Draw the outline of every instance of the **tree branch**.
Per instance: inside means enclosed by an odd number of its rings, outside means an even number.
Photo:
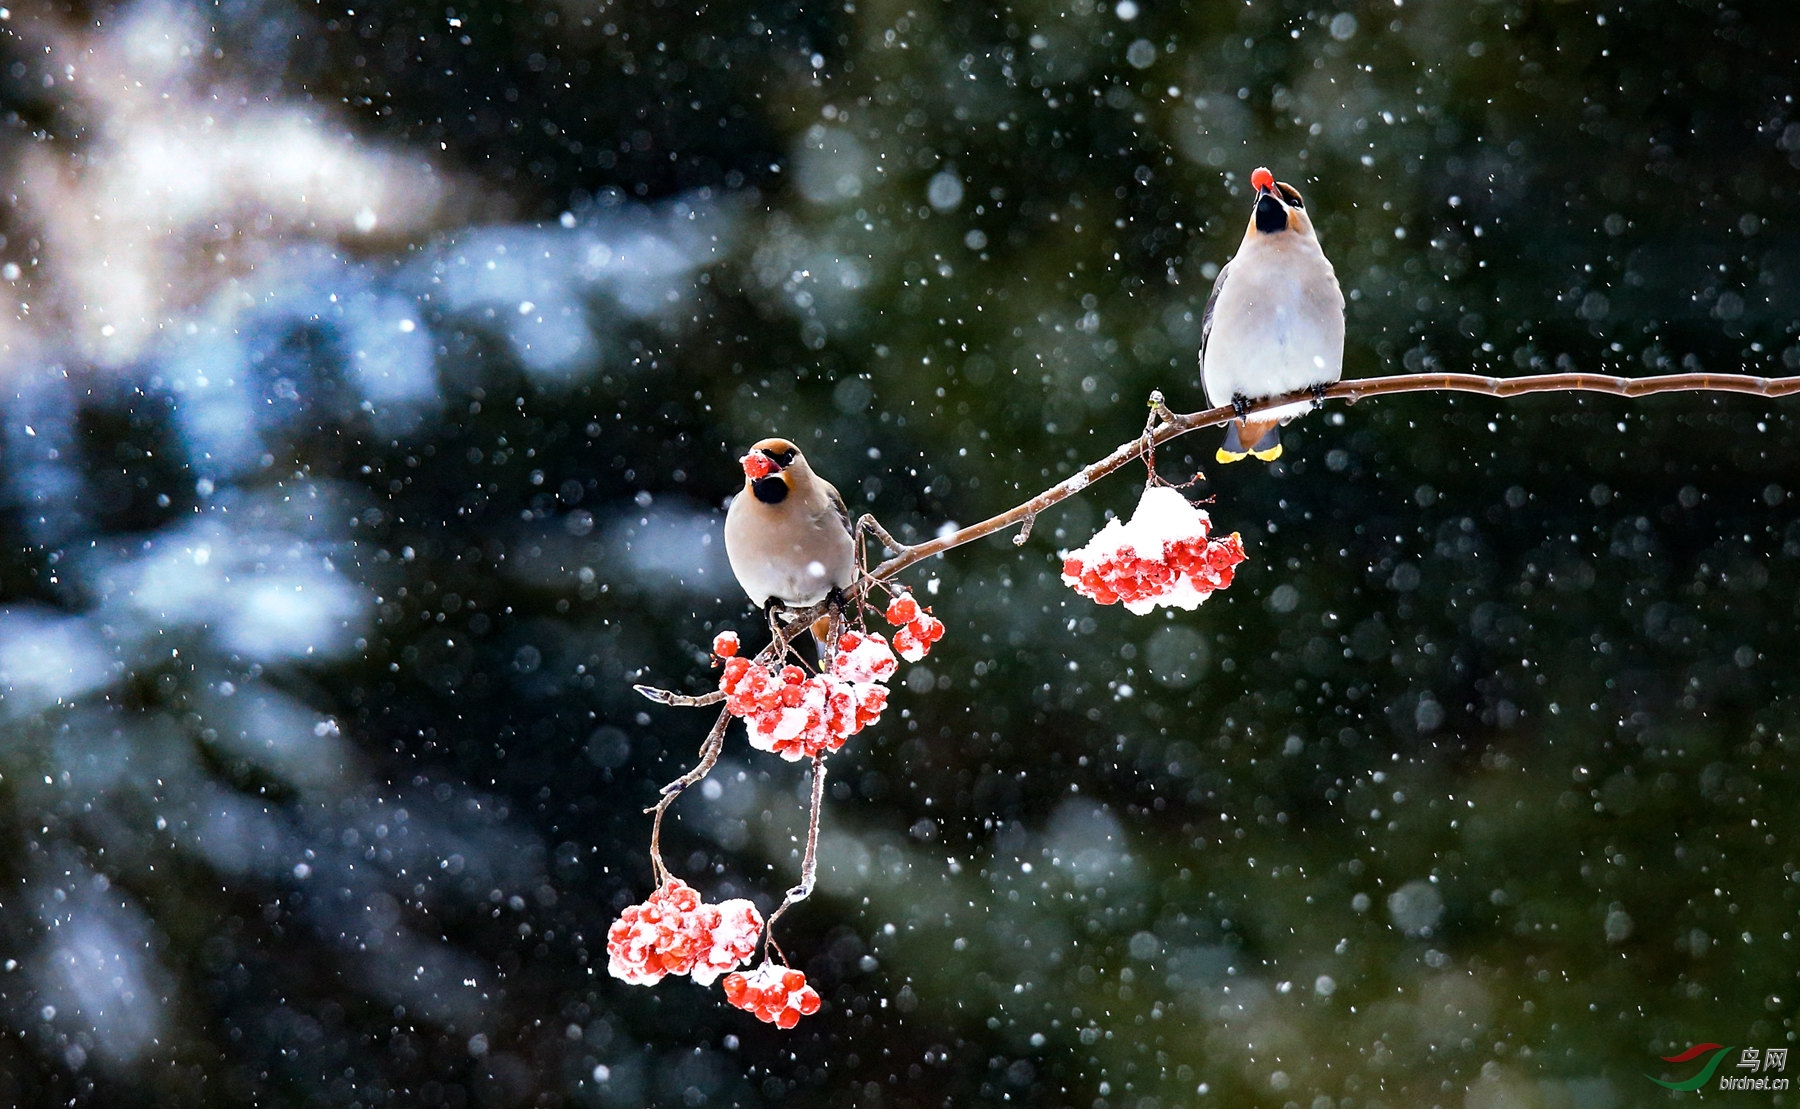
[[[953,533],[913,546],[904,545],[867,514],[854,527],[858,568],[866,567],[866,536],[871,534],[896,555],[860,576],[851,595],[859,617],[871,586],[885,583],[921,560],[1014,526],[1022,528],[1015,542],[1022,544],[1038,514],[1138,458],[1144,458],[1153,473],[1155,448],[1190,432],[1227,423],[1235,414],[1231,405],[1185,414],[1170,412],[1160,392],[1152,392],[1144,431],[1106,456],[1015,507]],[[1249,404],[1246,414],[1310,400],[1341,399],[1352,403],[1367,397],[1415,391],[1453,391],[1503,397],[1539,392],[1587,391],[1632,397],[1664,392],[1715,391],[1777,397],[1800,393],[1800,377],[1762,378],[1739,375],[1683,374],[1641,378],[1580,374],[1555,374],[1505,378],[1465,374],[1416,374],[1338,382],[1323,390],[1305,390]],[[814,756],[808,826],[799,879],[765,921],[763,936],[765,962],[771,950],[784,966],[787,961],[774,937],[774,926],[790,907],[809,897],[815,889],[826,767],[825,755]],[[732,713],[729,707],[722,709],[702,744],[696,765],[663,788],[652,812],[650,858],[658,889],[672,878],[662,858],[660,836],[665,815],[684,790],[707,776],[718,761]],[[843,618],[835,596],[798,613],[788,610],[785,624],[774,609],[770,612],[771,641],[755,658],[760,664],[789,657],[788,631],[808,627],[817,618],[830,612],[834,623],[828,639],[834,646]],[[706,706],[726,699],[722,690],[690,696],[646,685],[635,685],[637,692],[663,705]]]
[[[1711,391],[1778,397],[1800,394],[1800,377],[1763,378],[1744,375],[1691,373],[1637,378],[1575,373],[1504,377],[1465,374],[1414,374],[1341,381],[1323,390],[1322,399],[1340,399],[1353,403],[1364,398],[1405,392],[1450,391],[1504,397],[1543,392],[1585,391],[1632,397],[1668,392]],[[878,534],[897,554],[870,571],[869,577],[884,582],[924,559],[1025,522],[1156,447],[1195,430],[1227,424],[1235,414],[1230,404],[1177,416],[1160,406],[1160,395],[1153,395],[1153,422],[1142,435],[1117,447],[1113,452],[1018,506],[947,535],[913,546],[899,546],[884,531]],[[1311,389],[1254,402],[1247,410],[1252,413],[1316,398]]]

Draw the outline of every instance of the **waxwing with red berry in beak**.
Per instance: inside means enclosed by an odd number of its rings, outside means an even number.
[[[745,474],[744,488],[729,504],[725,525],[725,547],[733,572],[751,600],[761,609],[777,603],[790,608],[805,608],[846,590],[854,583],[857,570],[855,543],[847,507],[835,486],[814,473],[797,447],[786,439],[772,438],[756,443],[740,461]]]
[[[1286,182],[1277,182],[1269,169],[1259,166],[1250,177],[1255,196],[1251,220],[1237,253],[1219,272],[1203,314],[1200,360],[1203,387],[1211,405],[1232,404],[1237,412],[1216,455],[1220,462],[1233,462],[1250,455],[1267,462],[1279,457],[1282,449],[1276,428],[1309,408],[1304,402],[1248,415],[1248,406],[1258,400],[1309,389],[1319,393],[1342,376],[1346,305],[1331,264],[1324,255],[1299,192]]]

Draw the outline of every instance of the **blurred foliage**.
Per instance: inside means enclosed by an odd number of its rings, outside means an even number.
[[[834,760],[819,896],[783,920],[782,944],[828,1000],[825,1012],[779,1034],[682,981],[644,991],[605,977],[604,928],[649,887],[645,806],[690,760],[708,719],[637,699],[632,680],[703,689],[711,634],[759,623],[721,568],[716,529],[744,444],[778,432],[903,538],[997,513],[1135,433],[1151,388],[1196,409],[1198,312],[1237,242],[1256,164],[1303,188],[1350,301],[1348,371],[1800,372],[1797,15],[1781,5],[1422,3],[1141,5],[486,3],[463,5],[216,5],[196,24],[174,8],[13,4],[0,26],[9,187],[0,248],[19,307],[6,331],[0,568],[0,860],[0,1097],[20,1105],[543,1105],[1620,1106],[1674,1099],[1641,1077],[1693,1042],[1786,1047],[1797,1033],[1800,537],[1791,400],[1393,397],[1294,423],[1283,463],[1208,472],[1209,511],[1252,550],[1235,586],[1195,613],[1136,618],[1066,592],[1056,556],[1135,500],[1134,478],[1099,485],[1040,520],[1027,545],[991,539],[927,564],[911,581],[951,630],[877,727]],[[238,244],[229,267],[179,271],[154,340],[110,358],[69,287],[82,205],[57,191],[106,170],[140,123],[102,83],[134,58],[184,72],[184,119],[284,106],[364,151],[428,166],[443,195],[366,228],[280,211],[208,209],[170,239]],[[774,903],[796,875],[805,783],[734,741],[713,781],[674,810],[668,861],[710,895]],[[722,212],[715,246],[683,255],[661,309],[630,302],[666,271],[568,294],[594,342],[555,374],[513,326],[538,308],[446,291],[497,242],[521,286],[554,270],[544,236],[588,234],[633,265],[678,241],[690,209]],[[213,335],[240,336],[260,460],[223,467],[203,454],[180,364]],[[393,417],[342,304],[411,305],[435,383],[410,420]],[[339,625],[299,639],[255,583],[341,605]],[[128,582],[191,575],[207,542],[216,560],[178,620]],[[1162,452],[1163,474],[1183,480],[1211,458],[1209,432]],[[256,276],[318,294],[284,316]],[[59,685],[87,644],[112,668]]]

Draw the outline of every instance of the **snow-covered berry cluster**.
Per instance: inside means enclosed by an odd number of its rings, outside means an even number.
[[[846,630],[839,638],[831,669],[833,674],[846,681],[865,684],[886,683],[898,669],[898,661],[887,640],[879,634]]]
[[[752,954],[763,927],[763,919],[753,904],[745,899],[732,899],[716,905],[705,903],[697,891],[673,877],[643,903],[628,907],[608,931],[609,974],[631,984],[653,985],[668,974],[688,974],[701,985],[709,985],[721,975],[745,962]]]
[[[878,634],[843,633],[829,671],[809,676],[800,666],[788,665],[777,669],[737,655],[738,641],[734,633],[725,632],[715,638],[714,653],[725,661],[719,687],[726,695],[726,709],[746,722],[751,746],[795,761],[839,750],[849,737],[877,721],[885,708],[888,691],[885,682],[899,665],[885,639]]]
[[[766,962],[749,972],[734,972],[725,978],[723,989],[730,1004],[755,1014],[759,1019],[785,1029],[793,1028],[802,1016],[810,1015],[818,1010],[822,999],[806,981],[805,975],[800,971],[770,962]]]
[[[1140,616],[1161,605],[1193,610],[1213,592],[1231,585],[1235,565],[1246,558],[1240,536],[1236,532],[1222,539],[1210,539],[1210,516],[1190,503],[1177,489],[1158,485],[1146,489],[1128,524],[1114,518],[1086,546],[1065,555],[1062,582],[1101,604],[1123,603],[1128,610]]]
[[[931,646],[944,635],[944,624],[931,615],[929,609],[918,604],[909,590],[902,589],[896,594],[886,610],[885,617],[889,623],[901,629],[894,635],[893,646],[900,656],[910,662],[920,661],[929,651]]]

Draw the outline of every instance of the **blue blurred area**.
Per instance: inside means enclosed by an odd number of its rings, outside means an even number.
[[[449,357],[475,333],[498,344],[491,357],[519,370],[522,388],[556,391],[624,354],[623,331],[692,311],[697,276],[726,250],[737,220],[703,194],[647,206],[608,196],[554,222],[475,226],[445,234],[415,250],[353,253],[320,241],[277,242],[250,274],[208,289],[200,304],[169,316],[119,370],[95,374],[78,346],[40,342],[8,371],[0,418],[6,436],[1,507],[29,554],[25,597],[0,609],[0,762],[10,814],[43,824],[15,858],[4,923],[10,981],[1,993],[9,1023],[68,1073],[121,1076],[180,1033],[188,1007],[168,928],[152,915],[175,907],[152,879],[160,866],[222,891],[246,890],[299,946],[330,952],[328,967],[361,1000],[474,1040],[494,1028],[499,977],[491,963],[429,924],[433,911],[525,897],[553,904],[542,834],[512,818],[489,787],[441,775],[390,778],[348,738],[315,676],[371,650],[390,554],[356,538],[359,518],[380,519],[364,487],[311,471],[308,442],[352,431],[401,452],[428,440],[447,403],[493,382],[480,360]],[[153,411],[165,475],[149,525],[106,526],[91,415],[124,406]],[[666,541],[663,525],[693,532],[699,523],[663,512],[657,525],[619,541],[652,579],[681,574],[693,539]],[[255,1001],[264,1021],[317,1022],[271,996]]]

